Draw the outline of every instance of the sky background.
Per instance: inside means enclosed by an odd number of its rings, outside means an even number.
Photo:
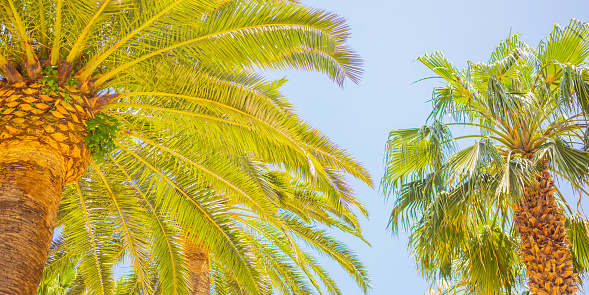
[[[320,74],[305,72],[282,72],[268,74],[273,78],[286,77],[290,80],[283,88],[285,94],[296,106],[301,116],[364,164],[372,174],[376,189],[372,189],[358,181],[353,182],[358,197],[369,209],[371,217],[362,223],[365,238],[372,244],[372,248],[356,239],[339,235],[358,255],[370,272],[373,288],[370,294],[423,294],[430,286],[419,274],[407,248],[407,238],[404,234],[394,237],[386,228],[394,196],[387,201],[378,190],[378,184],[383,174],[384,147],[390,130],[422,126],[432,107],[427,102],[431,97],[432,90],[440,81],[428,80],[413,84],[416,80],[434,75],[427,68],[414,60],[423,54],[441,51],[459,68],[464,68],[467,61],[486,62],[495,46],[511,34],[520,33],[523,41],[534,47],[551,32],[556,23],[566,26],[572,18],[589,22],[589,1],[496,1],[444,1],[314,0],[300,0],[307,6],[329,10],[346,18],[351,28],[350,44],[364,59],[365,74],[359,86],[349,82],[343,90]],[[363,294],[351,278],[334,264],[330,268],[345,295]],[[589,209],[589,201],[585,200],[585,207]]]

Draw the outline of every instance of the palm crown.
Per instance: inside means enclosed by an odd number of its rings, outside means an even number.
[[[509,37],[498,46],[487,63],[469,63],[467,70],[457,70],[438,52],[418,59],[446,82],[445,86],[435,88],[433,96],[433,111],[430,117],[432,124],[421,128],[391,131],[387,146],[387,169],[382,180],[383,188],[398,195],[389,223],[394,233],[401,224],[411,229],[410,243],[423,274],[430,279],[454,280],[450,291],[461,290],[470,294],[510,294],[524,282],[524,274],[528,275],[528,287],[532,294],[575,294],[576,275],[572,271],[581,272],[587,268],[587,231],[584,219],[578,219],[562,199],[555,199],[553,193],[558,193],[551,178],[551,173],[568,182],[579,191],[585,186],[589,165],[589,156],[585,150],[587,120],[582,112],[587,110],[589,88],[586,62],[589,55],[589,25],[573,20],[567,28],[556,26],[550,36],[535,49],[520,41],[518,36]],[[450,130],[454,126],[466,126],[465,135],[454,138]],[[457,144],[458,139],[475,139],[474,145]]]
[[[350,251],[307,224],[314,219],[359,235],[358,219],[351,210],[357,208],[366,213],[348,185],[344,172],[371,184],[366,170],[346,153],[300,119],[278,89],[282,81],[265,81],[255,70],[292,68],[321,71],[341,85],[347,79],[357,81],[361,72],[359,59],[346,46],[348,28],[338,16],[288,1],[220,1],[186,0],[164,1],[3,1],[0,67],[6,80],[2,94],[5,106],[0,127],[5,151],[13,151],[15,146],[38,148],[38,144],[60,163],[53,174],[65,173],[62,180],[55,182],[55,192],[66,182],[57,224],[63,225],[64,238],[55,244],[49,273],[72,261],[79,265],[84,288],[89,292],[108,293],[113,289],[112,266],[127,256],[134,269],[128,288],[147,294],[153,289],[164,294],[184,294],[187,287],[183,275],[180,234],[210,251],[214,279],[229,277],[241,288],[253,294],[271,293],[271,288],[301,280],[295,268],[314,271],[334,294],[340,293],[333,282],[313,259],[309,258],[295,245],[285,248],[295,234],[336,259],[353,275],[365,291],[368,286],[366,273]],[[321,205],[302,203],[285,210],[269,177],[273,173],[286,173],[319,192]],[[285,264],[270,254],[278,248],[297,266],[283,276],[269,277],[269,263]],[[273,237],[278,244],[271,247],[262,243],[272,242],[264,234]],[[51,213],[47,217],[47,226],[52,232],[53,227]],[[264,265],[255,263],[255,257],[265,257]]]

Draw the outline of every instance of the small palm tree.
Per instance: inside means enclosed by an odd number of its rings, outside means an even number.
[[[488,63],[469,63],[467,70],[457,70],[438,52],[418,59],[447,83],[434,90],[431,124],[420,128],[391,131],[387,147],[387,166],[382,182],[384,190],[398,195],[389,223],[395,233],[401,224],[411,229],[410,242],[418,264],[426,277],[456,282],[451,290],[462,290],[469,294],[512,294],[525,274],[530,294],[577,294],[577,272],[587,269],[587,228],[584,221],[562,210],[569,209],[555,186],[553,174],[583,192],[589,171],[589,155],[585,150],[587,129],[586,114],[589,95],[589,77],[586,65],[589,55],[589,25],[573,20],[567,28],[556,26],[551,35],[534,50],[514,36],[502,42],[493,53]],[[455,126],[466,126],[463,136],[453,137],[449,129]],[[457,144],[457,139],[477,139],[473,145]]]
[[[170,255],[179,249],[168,221],[174,217],[193,226],[191,233],[229,260],[240,281],[248,281],[252,291],[258,286],[248,264],[224,229],[227,216],[217,211],[218,194],[198,194],[209,186],[228,198],[228,206],[248,211],[266,220],[274,220],[278,210],[248,175],[251,171],[235,166],[246,158],[274,165],[305,179],[329,192],[329,201],[337,206],[340,199],[350,199],[334,171],[346,172],[369,183],[369,175],[360,165],[293,114],[291,106],[276,92],[276,83],[264,81],[254,72],[259,69],[295,68],[321,71],[340,84],[346,79],[357,81],[360,72],[358,59],[346,46],[347,28],[342,19],[330,13],[306,8],[295,2],[275,0],[261,1],[193,0],[123,1],[1,0],[0,68],[5,79],[0,87],[0,238],[0,262],[3,266],[0,293],[33,294],[39,284],[64,188],[60,221],[66,228],[81,227],[86,235],[72,235],[69,243],[79,243],[85,267],[82,274],[88,287],[100,293],[108,293],[113,284],[108,265],[129,254],[136,270],[147,270],[152,263],[179,257]],[[162,272],[174,293],[184,294],[179,274],[170,268]],[[161,238],[150,257],[147,238],[142,235],[145,224],[156,229]],[[117,253],[109,234],[117,236],[127,252]],[[149,274],[137,272],[141,288],[149,286]]]

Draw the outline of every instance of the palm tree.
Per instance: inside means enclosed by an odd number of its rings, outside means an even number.
[[[576,294],[578,273],[587,269],[587,227],[585,221],[575,216],[555,187],[553,174],[578,191],[584,191],[589,171],[589,155],[585,150],[587,125],[586,116],[589,88],[589,77],[586,65],[589,54],[589,25],[573,20],[565,29],[557,25],[548,38],[534,50],[514,36],[503,41],[492,54],[488,63],[470,63],[466,70],[458,70],[438,52],[418,59],[447,83],[434,89],[433,110],[429,118],[430,124],[420,128],[391,131],[387,146],[387,166],[382,182],[384,190],[398,195],[389,223],[394,233],[402,226],[411,230],[410,243],[419,266],[425,276],[433,280],[439,279],[455,283],[451,290],[462,290],[469,294],[512,294],[527,276],[527,286],[531,294]],[[450,130],[456,126],[464,126],[463,135],[454,138]],[[470,146],[459,139],[478,139]]]
[[[330,13],[309,9],[290,1],[165,0],[161,1],[66,1],[58,0],[24,1],[6,0],[1,2],[0,69],[5,80],[0,87],[0,188],[0,262],[4,267],[0,281],[0,293],[33,294],[38,286],[50,243],[64,185],[64,212],[74,212],[62,221],[82,227],[91,234],[72,238],[86,249],[84,264],[94,265],[85,276],[99,278],[92,287],[103,292],[113,284],[105,266],[112,262],[107,257],[123,257],[109,252],[115,248],[101,234],[117,233],[131,253],[136,269],[148,269],[146,240],[141,235],[142,225],[158,226],[162,241],[171,242],[168,225],[147,211],[136,211],[141,201],[170,216],[185,216],[198,230],[199,239],[217,247],[234,268],[240,280],[255,286],[254,275],[247,275],[248,263],[228,237],[223,239],[223,223],[211,217],[215,210],[215,198],[194,200],[203,187],[212,186],[229,197],[230,205],[272,221],[277,210],[261,191],[243,176],[246,170],[233,168],[236,159],[253,154],[255,160],[270,163],[306,179],[329,192],[329,200],[335,205],[339,199],[350,199],[334,171],[346,172],[370,184],[369,176],[361,166],[293,114],[290,105],[275,92],[276,86],[259,78],[255,70],[293,68],[322,71],[341,85],[347,78],[356,82],[360,73],[358,59],[346,46],[347,28],[342,19]],[[173,242],[155,248],[156,262],[177,249]],[[108,214],[99,210],[89,210],[88,201],[98,208],[106,203],[120,217],[115,220],[104,219]],[[142,286],[148,286],[148,274],[137,273]],[[81,179],[89,166],[91,176]],[[170,271],[163,274],[173,277],[176,273]],[[186,217],[186,212],[200,212]],[[146,199],[130,198],[138,195]]]

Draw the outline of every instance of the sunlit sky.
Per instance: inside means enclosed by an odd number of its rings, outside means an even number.
[[[373,287],[371,294],[424,294],[430,286],[419,274],[407,248],[407,235],[392,236],[386,228],[394,196],[386,200],[378,190],[378,184],[383,173],[384,146],[389,130],[422,126],[431,108],[427,102],[435,85],[440,81],[430,80],[412,84],[422,78],[432,76],[431,72],[414,60],[418,56],[440,50],[459,68],[463,68],[468,60],[486,62],[497,43],[511,34],[520,33],[523,41],[534,47],[551,32],[556,23],[566,26],[572,18],[589,22],[589,1],[504,1],[444,1],[314,0],[301,0],[306,5],[335,12],[348,20],[352,33],[350,44],[365,60],[365,74],[359,86],[349,82],[343,90],[320,74],[304,72],[271,73],[271,77],[287,76],[289,81],[284,87],[284,92],[296,106],[304,119],[326,134],[336,143],[350,152],[370,170],[377,189],[370,188],[358,181],[354,181],[357,194],[371,212],[370,219],[363,222],[364,233],[371,247],[356,239],[338,235],[352,247],[370,271]],[[351,278],[333,264],[330,269],[346,295],[363,294]],[[579,197],[569,196],[576,203]]]

